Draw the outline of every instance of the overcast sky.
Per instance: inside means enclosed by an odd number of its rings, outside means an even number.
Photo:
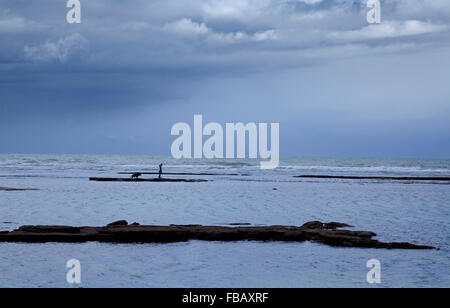
[[[66,0],[0,0],[0,153],[168,154],[174,137],[170,135],[171,126],[180,121],[192,123],[194,114],[202,114],[205,122],[280,122],[280,152],[281,156],[364,157],[421,157],[450,158],[450,4],[448,0],[382,0],[382,24],[368,25],[366,0],[82,0],[82,24],[66,23]]]

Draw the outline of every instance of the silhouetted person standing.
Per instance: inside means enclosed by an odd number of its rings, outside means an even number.
[[[161,163],[159,166],[159,179],[163,178],[162,177],[162,168],[163,164]]]

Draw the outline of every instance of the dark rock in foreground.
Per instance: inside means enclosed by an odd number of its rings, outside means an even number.
[[[76,243],[94,241],[116,243],[164,243],[183,242],[191,240],[218,241],[271,241],[294,242],[312,241],[332,246],[370,248],[401,249],[434,249],[434,247],[416,245],[408,243],[383,243],[373,239],[376,234],[371,232],[361,231],[338,230],[338,228],[349,227],[347,224],[335,223],[309,222],[300,227],[290,226],[234,227],[187,225],[155,226],[145,226],[137,224],[130,225],[125,221],[119,221],[104,227],[81,227],[59,226],[23,226],[11,232],[0,232],[0,242],[21,242],[32,243],[59,242]]]
[[[128,226],[128,222],[124,220],[118,220],[120,221],[116,221],[111,223],[106,226],[107,227],[125,226]]]

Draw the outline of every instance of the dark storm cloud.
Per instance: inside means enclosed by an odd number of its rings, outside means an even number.
[[[366,20],[366,1],[348,0],[292,0],[288,1],[260,0],[82,0],[82,24],[66,24],[66,0],[3,0],[0,5],[0,128],[13,127],[18,119],[27,119],[26,126],[41,127],[36,117],[72,118],[96,115],[91,131],[103,121],[111,123],[127,114],[129,123],[135,123],[131,110],[150,107],[160,120],[172,123],[175,108],[182,109],[188,114],[202,112],[220,115],[239,107],[239,114],[256,114],[263,118],[271,118],[274,102],[286,112],[278,116],[289,121],[308,119],[297,108],[303,108],[327,121],[333,118],[337,109],[353,119],[370,116],[379,119],[391,117],[399,122],[425,115],[430,122],[449,113],[447,106],[450,95],[442,83],[450,65],[448,55],[450,40],[450,7],[447,0],[402,0],[382,1],[382,25],[369,25]],[[57,122],[48,121],[45,133],[50,134],[59,127]],[[381,89],[370,96],[366,94],[374,88]],[[345,138],[351,140],[350,128]],[[76,131],[75,125],[66,132]]]
[[[2,48],[3,62],[10,60],[13,53],[16,60],[21,59],[25,62],[49,62],[57,66],[63,66],[73,62],[87,70],[110,69],[177,69],[204,67],[220,70],[220,63],[241,65],[243,72],[253,66],[264,66],[268,58],[282,66],[304,64],[311,50],[326,51],[330,46],[338,48],[352,46],[355,54],[362,55],[372,52],[363,48],[369,46],[375,48],[381,46],[396,49],[399,39],[405,40],[413,45],[420,45],[424,35],[439,33],[432,43],[448,39],[450,13],[446,2],[442,0],[432,1],[425,7],[423,1],[409,0],[385,1],[391,9],[383,11],[385,18],[383,25],[368,25],[365,19],[366,9],[363,1],[315,0],[281,1],[265,0],[253,1],[249,0],[229,1],[213,0],[141,1],[82,1],[83,21],[81,25],[69,25],[65,23],[66,8],[63,1],[42,0],[24,8],[24,1],[7,1],[1,13],[0,32],[10,43],[5,42]],[[322,59],[336,59],[337,51],[322,54]]]

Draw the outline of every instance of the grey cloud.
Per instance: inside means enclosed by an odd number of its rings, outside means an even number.
[[[64,64],[72,56],[83,54],[76,59],[80,62],[79,69],[90,70],[114,70],[128,68],[133,71],[188,69],[199,72],[223,72],[223,67],[234,67],[244,73],[262,69],[275,70],[314,64],[318,61],[333,61],[339,59],[339,53],[328,53],[327,50],[350,50],[358,41],[366,47],[356,46],[353,54],[368,55],[385,50],[392,52],[401,43],[401,53],[406,47],[419,51],[422,45],[441,45],[449,38],[450,13],[444,0],[429,1],[409,0],[383,1],[383,24],[369,26],[365,19],[366,12],[365,1],[349,0],[305,0],[287,1],[265,0],[164,0],[150,1],[138,0],[131,2],[113,0],[83,1],[83,23],[79,25],[66,25],[65,20],[66,7],[49,0],[42,0],[40,10],[17,10],[14,1],[5,1],[10,8],[7,14],[0,15],[0,25],[4,24],[3,31],[10,32],[14,29],[40,29],[40,34],[24,35],[15,41],[24,43],[19,50],[14,51],[25,59],[43,62],[55,61]],[[323,57],[309,62],[311,50]],[[74,32],[85,38],[76,38]],[[217,59],[227,65],[219,65]]]
[[[75,33],[67,36],[56,41],[49,40],[42,44],[35,46],[31,45],[31,46],[26,45],[24,48],[25,58],[28,60],[41,62],[49,62],[57,60],[61,63],[65,63],[71,59],[78,59],[89,53],[89,41],[79,33]]]
[[[170,146],[169,129],[175,121],[191,121],[193,113],[201,113],[211,121],[279,121],[283,128],[283,155],[431,155],[443,157],[449,154],[449,98],[448,81],[450,41],[450,7],[447,0],[382,0],[382,25],[368,25],[366,18],[367,9],[364,0],[132,0],[82,0],[82,24],[67,25],[65,1],[47,0],[2,0],[0,8],[0,151],[117,152],[166,153]]]
[[[370,25],[360,29],[340,32],[331,32],[328,38],[346,42],[387,38],[395,38],[420,35],[437,32],[445,31],[449,29],[449,25],[434,24],[430,22],[424,22],[416,20],[408,20],[403,22],[392,22],[388,21],[378,25]]]

